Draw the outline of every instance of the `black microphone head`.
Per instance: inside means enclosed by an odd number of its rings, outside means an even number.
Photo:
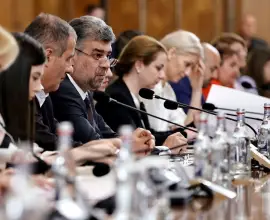
[[[216,109],[217,109],[215,105],[211,103],[204,103],[202,106],[202,107],[204,110],[213,111]]]
[[[152,89],[143,88],[141,90],[140,88],[139,94],[142,98],[149,99],[153,99],[154,95],[154,91],[150,90]]]
[[[110,97],[107,93],[100,91],[95,91],[93,95],[93,97],[97,102],[108,103],[110,102]]]
[[[95,168],[94,166],[92,173],[93,171],[94,176],[99,177],[103,176],[109,173],[110,171],[110,166],[107,164],[103,163],[99,163],[95,165]]]
[[[174,110],[178,108],[178,104],[172,101],[168,100],[167,99],[164,103],[164,107],[167,109],[172,110]]]
[[[244,80],[241,84],[243,88],[244,87],[246,89],[252,89],[253,87],[249,82],[245,81]]]

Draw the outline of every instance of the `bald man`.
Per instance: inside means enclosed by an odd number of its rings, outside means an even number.
[[[210,44],[208,43],[202,43],[203,49],[204,49],[205,63],[206,68],[205,69],[204,77],[203,88],[206,88],[212,79],[216,79],[217,77],[217,71],[220,65],[221,60],[220,55],[217,49]]]
[[[268,46],[267,42],[260,38],[255,37],[257,32],[257,21],[255,17],[253,15],[249,14],[246,14],[242,17],[240,27],[240,32],[239,34],[244,38],[247,43],[248,48],[248,52],[249,52],[254,49],[260,48],[264,48]]]

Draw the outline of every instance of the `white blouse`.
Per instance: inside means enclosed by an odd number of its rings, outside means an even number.
[[[141,98],[141,99],[145,105],[146,110],[147,112],[157,116],[181,125],[185,125],[184,124],[186,118],[186,115],[183,110],[180,107],[176,110],[169,110],[164,107],[164,100],[157,99],[149,100]],[[177,100],[174,92],[172,88],[169,83],[166,82],[164,86],[163,87],[161,82],[157,84],[153,90],[154,91],[156,95],[175,101]],[[157,131],[167,131],[171,129],[169,128],[173,125],[164,121],[148,116],[149,121],[151,128],[152,128]]]

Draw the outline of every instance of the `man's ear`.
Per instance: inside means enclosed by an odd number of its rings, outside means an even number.
[[[47,63],[50,62],[52,57],[53,51],[51,48],[46,48],[45,50],[45,54],[47,59]]]
[[[174,48],[170,48],[168,51],[168,60],[171,60],[174,55],[175,57],[176,53],[176,48],[172,47]]]
[[[143,71],[143,70],[145,66],[143,62],[141,60],[137,60],[134,65],[135,69],[138,74]]]

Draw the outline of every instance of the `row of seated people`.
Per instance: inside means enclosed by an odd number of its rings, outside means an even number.
[[[224,34],[213,41],[212,45],[207,43],[201,43],[199,38],[191,32],[180,30],[169,34],[160,41],[141,33],[126,43],[121,51],[117,61],[111,57],[112,49],[112,44],[115,39],[112,29],[103,21],[97,18],[89,16],[83,16],[72,20],[68,23],[60,18],[49,14],[41,14],[26,28],[24,33],[15,33],[11,39],[15,38],[18,45],[17,52],[13,49],[13,55],[12,64],[0,66],[3,71],[0,76],[0,112],[3,118],[2,126],[10,135],[3,135],[2,147],[8,148],[23,141],[28,141],[33,148],[35,143],[45,151],[56,151],[58,142],[57,129],[57,121],[71,121],[74,127],[74,135],[73,148],[71,152],[76,162],[80,165],[97,158],[114,155],[121,144],[121,137],[116,133],[121,125],[128,124],[132,125],[135,130],[133,134],[133,152],[148,155],[155,145],[162,145],[172,148],[179,145],[184,152],[188,139],[193,139],[196,134],[171,125],[167,123],[160,122],[134,111],[129,110],[114,103],[94,103],[93,94],[96,90],[105,90],[113,98],[128,105],[138,108],[186,126],[195,126],[196,111],[188,109],[174,111],[164,110],[161,100],[149,101],[139,98],[139,89],[144,88],[153,89],[156,93],[167,98],[180,101],[199,108],[205,99],[207,88],[217,80],[219,84],[230,87],[234,87],[240,75],[240,70],[246,66],[246,46],[242,38],[234,34]],[[112,75],[111,67],[117,78],[106,88]],[[49,164],[55,157],[53,156],[41,157]]]

